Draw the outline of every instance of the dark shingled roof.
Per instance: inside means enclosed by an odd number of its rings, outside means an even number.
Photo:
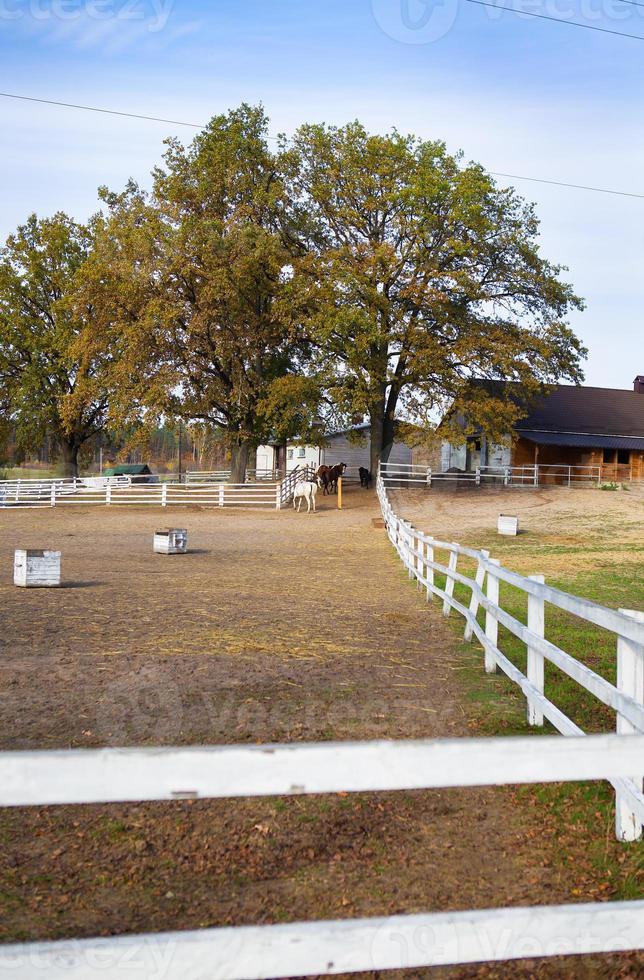
[[[536,402],[529,411],[528,415],[516,425],[517,432],[525,430],[607,436],[638,437],[644,439],[644,393],[627,390],[580,386],[558,385],[553,391]]]

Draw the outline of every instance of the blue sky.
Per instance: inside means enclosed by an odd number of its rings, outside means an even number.
[[[243,101],[264,103],[275,132],[290,132],[303,121],[339,123],[358,117],[373,130],[392,127],[439,139],[492,170],[644,193],[644,42],[495,10],[460,0],[196,0],[0,0],[0,90],[32,96],[106,107],[198,123]],[[568,277],[587,302],[587,311],[575,315],[571,323],[590,349],[586,373],[588,384],[628,388],[635,373],[644,373],[644,336],[641,289],[644,248],[644,201],[516,181],[502,180],[538,204],[544,255],[569,267]],[[118,190],[130,175],[144,185],[168,135],[191,139],[191,129],[0,99],[4,145],[0,156],[0,237],[4,237],[33,210],[43,216],[61,208],[81,221],[96,208],[96,189],[101,183]],[[644,9],[618,0],[491,0],[509,6],[644,37]]]

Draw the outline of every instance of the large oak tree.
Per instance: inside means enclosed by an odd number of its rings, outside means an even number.
[[[472,426],[483,425],[490,435],[502,436],[521,412],[521,406],[479,385],[473,398],[470,377],[518,380],[526,400],[545,382],[580,379],[581,345],[565,322],[569,310],[582,304],[560,277],[561,270],[539,255],[538,222],[533,209],[509,189],[500,189],[481,167],[450,155],[441,142],[426,142],[394,132],[384,136],[370,135],[357,121],[344,127],[304,126],[296,133],[295,146],[299,160],[292,194],[307,202],[318,227],[308,265],[308,292],[314,333],[324,360],[337,366],[331,393],[345,412],[367,412],[371,422],[371,468],[375,472],[379,459],[387,459],[399,418],[425,423],[446,405],[465,410]]]
[[[130,378],[138,376],[142,382],[136,394],[130,385],[129,399],[158,412],[209,424],[223,431],[230,452],[233,483],[243,481],[250,452],[275,429],[270,388],[300,370],[307,346],[294,288],[297,261],[303,252],[301,228],[304,216],[289,196],[285,175],[292,169],[293,153],[268,147],[266,118],[262,109],[243,106],[227,115],[216,116],[187,148],[175,140],[168,141],[163,166],[155,169],[150,195],[131,184],[122,195],[104,195],[111,211],[102,236],[102,258],[93,281],[107,322],[116,324],[123,341]]]
[[[83,445],[104,429],[108,420],[111,369],[114,359],[114,350],[97,324],[93,304],[77,301],[79,284],[92,247],[91,229],[76,223],[61,212],[49,219],[39,220],[33,215],[9,237],[0,254],[0,380],[4,421],[14,428],[19,449],[27,450],[38,448],[48,434],[62,454],[65,476],[78,475],[78,455]]]

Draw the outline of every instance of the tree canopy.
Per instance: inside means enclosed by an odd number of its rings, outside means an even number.
[[[104,229],[103,268],[98,270],[97,284],[110,283],[109,295],[102,294],[107,321],[116,322],[130,359],[128,372],[146,380],[137,397],[150,409],[218,426],[225,434],[231,454],[232,480],[243,480],[250,451],[279,427],[272,405],[271,385],[303,370],[308,344],[293,285],[298,258],[305,252],[297,226],[300,209],[289,199],[284,176],[292,165],[289,151],[272,152],[266,141],[267,120],[262,110],[245,106],[214,119],[187,149],[176,140],[168,141],[163,167],[156,168],[150,195],[131,184],[123,195],[104,195],[111,212]]]
[[[371,467],[375,472],[379,458],[386,459],[400,417],[427,425],[432,412],[448,407],[464,409],[472,426],[481,424],[491,436],[507,434],[522,409],[514,402],[490,396],[483,387],[474,396],[469,382],[472,377],[520,380],[527,401],[543,383],[566,378],[578,382],[584,350],[564,320],[568,312],[582,303],[559,277],[562,270],[539,255],[538,222],[533,209],[510,189],[499,189],[481,167],[448,154],[443,143],[422,141],[393,131],[386,136],[370,135],[358,121],[344,127],[303,126],[295,136],[298,164],[294,184],[299,196],[308,202],[318,231],[308,264],[312,333],[326,362],[335,359],[334,396],[347,411],[368,413],[371,424]]]
[[[531,397],[550,382],[582,379],[580,364],[585,351],[567,323],[569,312],[583,305],[561,276],[563,269],[541,256],[537,215],[512,189],[500,188],[483,168],[448,153],[444,144],[397,133],[371,135],[358,121],[342,127],[303,125],[292,140],[269,145],[268,121],[262,107],[244,106],[214,118],[189,146],[168,139],[162,164],[153,171],[150,192],[131,181],[120,194],[101,190],[105,210],[83,228],[61,214],[42,222],[33,217],[9,239],[0,260],[0,378],[4,383],[2,413],[11,419],[26,446],[49,432],[60,444],[69,472],[75,471],[79,447],[109,422],[133,433],[173,418],[212,427],[227,441],[234,481],[243,481],[250,452],[265,439],[319,440],[322,406],[341,422],[367,413],[371,423],[372,471],[387,456],[395,436],[414,422],[429,432],[444,409],[494,438],[507,434]],[[503,387],[470,384],[473,378],[519,382],[524,401],[503,396]]]
[[[34,214],[10,236],[0,254],[0,376],[4,417],[14,426],[18,446],[26,451],[40,445],[47,434],[56,442],[62,454],[66,475],[77,475],[79,451],[83,445],[106,426],[109,412],[110,374],[114,353],[95,319],[93,306],[76,303],[78,286],[92,247],[92,235],[88,229],[59,212],[50,219],[38,220]]]

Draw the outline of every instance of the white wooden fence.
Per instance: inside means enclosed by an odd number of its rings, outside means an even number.
[[[502,468],[486,466],[477,467],[472,471],[458,471],[442,472],[417,464],[407,464],[382,462],[379,471],[385,486],[389,488],[407,486],[418,488],[446,485],[500,486],[515,488],[538,487],[544,485],[557,485],[569,487],[582,487],[597,486],[601,481],[601,467],[561,464],[546,464],[526,465]]]
[[[579,726],[546,697],[544,690],[545,660],[551,662],[604,704],[616,711],[616,731],[644,733],[644,612],[611,609],[547,585],[541,575],[525,577],[505,568],[486,551],[464,547],[457,543],[441,541],[419,530],[394,512],[383,479],[378,477],[377,490],[388,536],[409,572],[426,590],[428,601],[437,596],[447,617],[453,608],[465,618],[465,639],[477,638],[484,649],[485,671],[494,673],[499,668],[520,687],[526,697],[528,723],[534,726],[542,726],[546,717],[564,736],[580,736],[585,734]],[[545,638],[545,603],[550,604],[614,634],[616,643],[617,682],[615,686]],[[633,840],[641,838],[644,821],[644,756],[632,779],[613,780],[617,793],[616,832],[619,839]],[[498,647],[499,623],[525,644],[527,652],[527,675],[523,674]],[[499,594],[501,581],[518,588],[526,595],[527,624],[522,623],[501,607]],[[458,571],[458,559],[462,556],[476,561],[476,572],[473,578]],[[454,598],[454,588],[457,581],[470,592],[469,606]],[[435,584],[436,573],[445,577],[444,589]],[[485,611],[485,624],[480,625],[477,616],[480,607]],[[448,556],[443,562],[437,560],[437,551]]]
[[[528,738],[462,739],[330,744],[36,751],[0,753],[0,805],[16,806],[373,791],[625,778],[643,764],[644,736],[594,735],[582,738]],[[525,908],[509,908],[268,926],[253,926],[82,940],[45,942],[0,946],[0,971],[25,980],[92,980],[130,980],[163,976],[164,980],[242,980],[389,969],[644,948],[644,901]]]
[[[186,473],[186,483],[221,482],[229,482],[231,474],[231,469],[205,471],[189,470]],[[263,481],[276,482],[280,481],[283,475],[283,471],[278,469],[248,469],[245,474],[248,482],[258,482]]]
[[[376,484],[388,535],[408,570],[428,592],[442,600],[445,614],[454,608],[466,618],[466,637],[476,636],[484,647],[486,669],[502,668],[526,694],[531,724],[541,725],[545,716],[567,736],[348,743],[0,752],[0,806],[22,806],[419,789],[607,779],[618,789],[616,832],[624,841],[638,838],[644,821],[644,615],[610,610],[504,569],[486,553],[439,541],[418,531],[394,513],[381,477]],[[240,927],[0,946],[0,972],[25,980],[153,980],[247,980],[370,971],[571,954],[644,950],[644,901],[491,909],[461,912],[402,915],[381,918]],[[613,632],[617,638],[618,686],[613,686],[545,639],[543,610],[546,601]],[[618,734],[586,735],[543,694],[543,660],[549,659],[618,713]],[[528,675],[522,675],[497,647],[499,622],[527,643]],[[505,612],[498,601],[500,580],[523,589],[529,602],[527,627]],[[474,580],[457,571],[459,555],[474,559],[478,566]],[[454,583],[465,584],[472,595],[469,607],[454,599]],[[433,581],[436,572],[447,577],[444,590]],[[436,561],[436,550],[450,555],[446,565]],[[485,610],[485,628],[476,619],[479,606]]]
[[[279,509],[290,502],[297,480],[313,478],[312,467],[298,467],[280,481],[264,480],[235,484],[218,480],[201,482],[193,480],[185,484],[172,482],[134,483],[127,477],[36,480],[32,481],[8,481],[0,484],[0,507],[52,507],[66,505],[96,505],[103,506],[136,505],[173,506],[180,505],[265,507]]]

